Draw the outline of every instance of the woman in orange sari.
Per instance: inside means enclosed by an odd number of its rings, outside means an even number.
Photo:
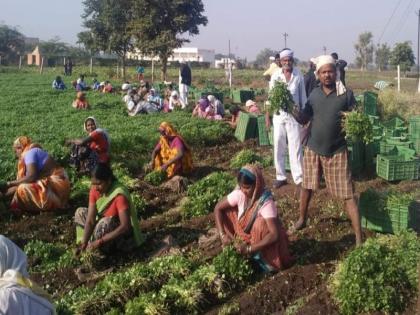
[[[277,209],[270,191],[266,189],[263,177],[261,171],[257,166],[251,165],[247,165],[240,170],[237,178],[239,187],[232,192],[217,204],[214,211],[216,223],[223,247],[229,244],[238,238],[240,243],[234,242],[236,250],[240,253],[252,257],[265,272],[271,272],[287,268],[292,265],[293,259],[289,252],[287,234],[278,217],[277,213]]]
[[[25,136],[21,136],[14,141],[13,148],[18,159],[18,168],[17,179],[13,181],[7,182],[7,191],[6,195],[13,196],[11,207],[12,211],[19,213],[22,211],[37,213],[41,211],[50,211],[56,209],[64,208],[67,204],[70,192],[70,182],[64,169],[56,163],[48,153],[40,148],[38,144],[32,143],[31,139]]]
[[[190,149],[180,135],[179,135],[171,124],[167,122],[162,122],[159,128],[159,131],[161,135],[158,143],[152,153],[151,165],[152,169],[166,171],[168,178],[172,178],[173,176],[187,173],[191,171],[193,167],[191,150]]]

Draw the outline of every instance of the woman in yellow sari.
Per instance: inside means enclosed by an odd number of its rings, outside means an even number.
[[[22,211],[37,213],[41,211],[50,211],[56,209],[64,208],[67,204],[70,192],[70,182],[64,169],[56,163],[50,155],[46,151],[42,150],[38,144],[32,143],[31,139],[25,136],[21,136],[14,141],[13,148],[18,159],[18,168],[17,179],[13,181],[7,182],[7,196],[13,196],[11,207],[12,211],[19,213]]]
[[[151,162],[152,169],[166,171],[168,178],[172,178],[173,176],[187,173],[191,171],[193,167],[192,156],[191,151],[189,147],[171,124],[167,122],[162,122],[159,127],[159,131],[161,135],[158,143],[153,151]]]

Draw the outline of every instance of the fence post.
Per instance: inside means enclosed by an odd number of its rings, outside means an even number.
[[[117,80],[119,77],[119,64],[117,59],[117,69],[116,67]]]
[[[19,71],[21,69],[22,63],[22,56],[19,56]]]
[[[42,57],[41,60],[40,70],[40,74],[42,74],[43,70],[44,61],[44,57]]]
[[[397,91],[400,92],[400,65],[398,65],[397,68],[397,82],[398,80],[397,85]]]
[[[151,73],[151,81],[153,85],[154,81],[154,57],[152,57],[152,63],[151,68],[152,66]]]

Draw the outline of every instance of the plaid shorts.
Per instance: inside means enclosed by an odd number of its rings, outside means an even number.
[[[329,157],[319,155],[307,147],[305,149],[303,160],[303,180],[302,187],[306,189],[315,190],[319,189],[321,175],[324,174],[327,188],[332,196],[342,199],[348,199],[352,198],[354,193],[353,184],[351,178],[351,172],[348,161],[348,153],[346,149]]]

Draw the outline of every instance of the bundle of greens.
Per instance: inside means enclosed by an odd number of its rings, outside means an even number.
[[[352,111],[350,112],[344,112],[342,123],[343,131],[344,129],[346,139],[350,140],[354,142],[361,141],[367,144],[373,141],[373,127],[371,122],[366,114],[356,111]]]
[[[269,93],[268,99],[270,103],[269,111],[272,114],[280,110],[290,113],[292,112],[294,104],[293,98],[285,83],[278,81],[276,81],[273,87]]]
[[[167,179],[167,175],[166,172],[159,170],[154,170],[146,175],[144,178],[145,181],[155,186],[158,186]]]

